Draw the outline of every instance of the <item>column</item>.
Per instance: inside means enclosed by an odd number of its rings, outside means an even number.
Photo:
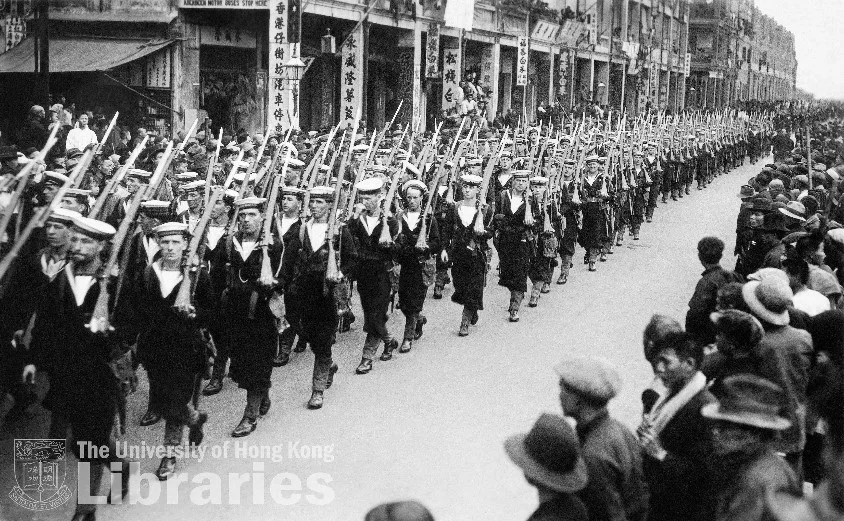
[[[172,112],[172,131],[174,135],[180,130],[189,128],[198,117],[199,97],[199,47],[197,34],[198,26],[185,22],[181,15],[174,27],[174,35],[181,37],[172,47],[171,61],[172,71],[172,107],[183,110],[183,114]]]
[[[555,48],[552,44],[549,48],[549,65],[548,72],[549,76],[548,97],[548,102],[549,106],[554,104],[555,98],[554,93],[555,95]]]
[[[488,114],[488,118],[491,122],[495,118],[498,113],[499,103],[499,91],[501,68],[500,60],[501,54],[501,46],[498,37],[492,46],[492,63],[491,92],[488,98],[487,110]]]
[[[425,118],[423,117],[421,88],[422,52],[422,27],[421,22],[417,19],[414,24],[413,37],[413,42],[412,103],[411,130],[415,132],[424,132],[425,128]]]

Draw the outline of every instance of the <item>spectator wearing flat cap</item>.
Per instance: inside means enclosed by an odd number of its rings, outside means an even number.
[[[701,407],[716,400],[707,389],[706,377],[699,369],[703,355],[703,347],[686,333],[676,333],[669,336],[660,346],[651,363],[655,373],[667,390],[645,413],[637,433],[644,455],[643,465],[650,495],[649,521],[706,520],[711,518],[710,484],[706,464],[711,448],[708,426],[700,413]]]
[[[588,521],[589,517],[585,506],[576,493],[585,487],[588,477],[588,471],[580,450],[579,441],[574,430],[563,417],[544,413],[537,420],[529,433],[510,436],[505,442],[505,450],[510,458],[524,473],[526,480],[537,489],[540,505],[527,521]]]
[[[766,510],[765,501],[768,493],[782,490],[801,496],[801,483],[787,463],[775,452],[775,435],[791,426],[790,420],[781,413],[781,404],[785,401],[787,393],[780,387],[765,379],[755,375],[742,374],[729,377],[724,383],[725,392],[717,402],[704,405],[700,413],[710,421],[713,444],[711,462],[715,487],[715,515],[710,518],[719,521],[759,521],[771,519]]]
[[[767,277],[760,281],[750,281],[742,287],[743,299],[753,315],[759,320],[765,330],[765,334],[758,346],[755,355],[759,362],[758,374],[782,388],[786,402],[784,412],[790,423],[790,427],[784,430],[776,445],[777,451],[785,453],[794,470],[799,473],[801,455],[805,442],[805,432],[804,421],[806,412],[808,375],[813,349],[812,339],[809,332],[791,327],[788,307],[793,296],[791,289],[785,281],[777,277]]]
[[[752,314],[736,309],[726,309],[711,314],[710,318],[716,329],[716,350],[706,355],[701,368],[710,383],[710,391],[717,397],[721,391],[721,385],[727,377],[737,374],[758,374],[758,362],[756,358],[757,349],[764,335],[762,324]]]
[[[591,358],[567,358],[554,367],[559,377],[561,405],[564,413],[577,421],[577,432],[589,476],[589,482],[580,495],[587,508],[591,520],[643,520],[647,517],[648,494],[643,474],[641,449],[635,435],[626,427],[609,415],[606,404],[620,391],[621,381],[616,371],[603,361]]]

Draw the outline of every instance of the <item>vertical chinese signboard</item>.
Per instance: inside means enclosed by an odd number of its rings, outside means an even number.
[[[438,76],[439,72],[440,33],[440,26],[435,23],[430,23],[428,27],[427,34],[425,61],[425,74],[426,78],[434,78]]]
[[[146,73],[147,87],[154,88],[169,89],[171,85],[171,70],[170,49],[166,48],[158,52],[147,58],[146,69]]]
[[[341,67],[340,90],[341,98],[339,119],[343,123],[340,128],[342,129],[353,123],[358,110],[362,103],[363,93],[363,79],[362,75],[364,58],[363,53],[363,26],[362,24],[348,37],[341,50],[341,56],[342,62]]]
[[[461,52],[459,47],[449,47],[444,49],[443,68],[442,110],[447,112],[457,108],[462,96],[460,84]]]
[[[288,17],[287,0],[272,0],[270,4],[269,29],[269,63],[268,108],[267,112],[268,128],[274,129],[276,133],[283,133],[293,125],[291,113],[291,97],[286,78],[285,65],[290,58],[290,46],[288,38]]]
[[[561,49],[559,59],[559,83],[560,91],[563,97],[566,97],[568,93],[567,88],[570,63],[570,51],[567,49]]]
[[[516,82],[517,86],[523,86],[527,85],[528,81],[529,57],[529,40],[527,36],[520,36],[518,40]]]

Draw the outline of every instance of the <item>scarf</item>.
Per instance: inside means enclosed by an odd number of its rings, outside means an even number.
[[[702,372],[698,371],[688,383],[674,396],[667,398],[667,394],[661,397],[654,406],[651,412],[645,419],[651,424],[653,435],[658,436],[665,427],[682,408],[696,395],[706,387],[706,377]]]

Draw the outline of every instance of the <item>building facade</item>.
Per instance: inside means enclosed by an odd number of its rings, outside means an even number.
[[[695,0],[691,5],[689,32],[689,51],[691,55],[691,71],[687,82],[688,106],[695,108],[720,108],[747,100],[774,101],[790,99],[795,96],[797,63],[793,34],[767,16],[761,13],[752,0]]]
[[[49,16],[51,104],[62,97],[84,108],[122,111],[120,120],[166,132],[187,127],[197,118],[230,131],[297,128],[315,130],[353,119],[356,106],[367,126],[382,128],[400,106],[397,122],[419,132],[454,114],[463,95],[461,82],[468,79],[483,96],[482,110],[489,120],[508,112],[532,122],[543,118],[547,108],[599,104],[617,113],[636,114],[647,108],[680,111],[686,104],[690,62],[688,48],[690,6],[687,0],[548,0],[544,4],[531,0],[51,0]],[[20,89],[34,69],[33,36],[27,36],[0,56],[0,89],[4,113],[11,114],[30,103],[47,101],[21,99]],[[761,77],[758,63],[749,84],[761,92],[773,92],[776,86]],[[34,0],[9,0],[28,29],[26,9]],[[110,57],[93,63],[83,58],[93,53]]]

